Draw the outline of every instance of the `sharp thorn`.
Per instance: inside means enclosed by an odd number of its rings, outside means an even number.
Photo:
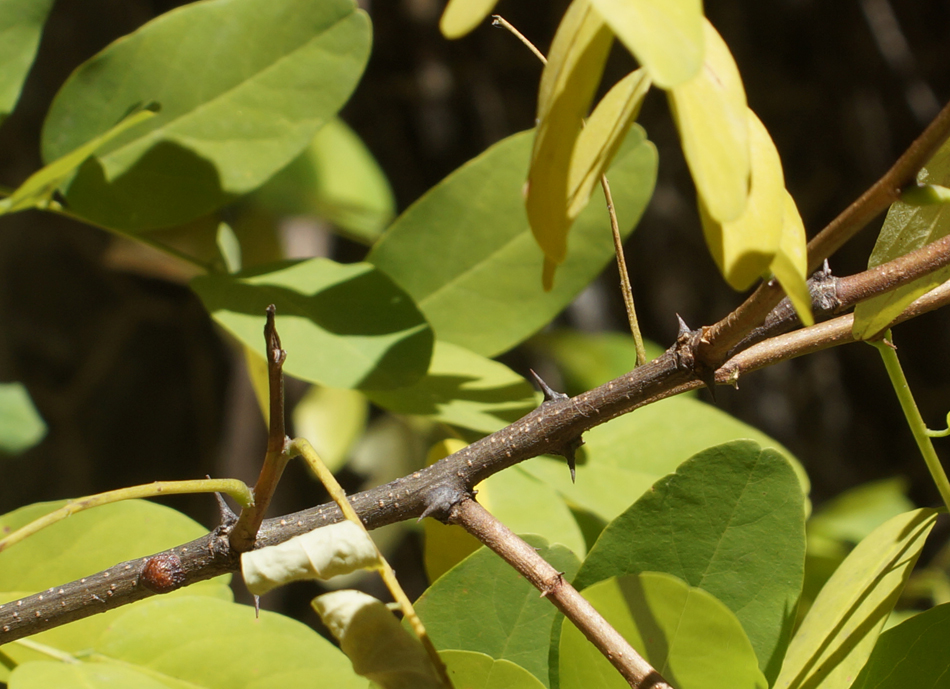
[[[260,607],[259,602],[261,596],[255,595],[254,596],[255,619],[259,619]]]
[[[681,316],[677,312],[676,317],[677,317],[679,330],[678,331],[678,337],[681,337],[690,333],[691,331],[690,329]]]
[[[821,270],[822,273],[827,276],[831,275],[831,271],[828,259],[825,257]]]
[[[541,390],[543,393],[545,402],[558,399],[567,399],[568,395],[556,391],[549,386],[532,368],[528,370],[536,384]]]
[[[237,521],[238,517],[228,506],[221,493],[215,492],[214,494],[217,502],[222,525],[228,526]]]

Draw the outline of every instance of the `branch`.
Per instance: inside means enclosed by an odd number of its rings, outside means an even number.
[[[672,689],[662,677],[563,577],[563,573],[557,571],[530,546],[497,520],[473,499],[466,497],[451,510],[449,521],[459,525],[496,553],[521,574],[560,610],[616,668],[633,688]]]

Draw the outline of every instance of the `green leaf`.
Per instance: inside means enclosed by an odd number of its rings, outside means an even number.
[[[135,559],[205,536],[207,530],[186,516],[172,509],[148,501],[134,500],[110,504],[77,513],[41,531],[20,543],[0,553],[0,602],[17,599],[109,568],[117,564],[141,567],[144,563]],[[91,641],[128,611],[146,603],[142,601],[32,636],[30,640],[67,653],[77,653],[89,648]],[[64,501],[30,505],[0,517],[0,533],[11,532],[60,507]],[[167,594],[162,598],[184,596],[208,596],[227,601],[232,600],[228,575]],[[3,646],[3,652],[18,664],[49,657],[16,642]]]
[[[40,40],[42,30],[53,4],[53,0],[1,0],[0,5],[0,125],[13,110],[19,98],[23,84],[33,63]]]
[[[593,203],[579,217],[573,229],[572,251],[559,270],[559,278],[553,291],[545,293],[536,279],[544,261],[530,232],[521,191],[532,147],[530,131],[505,139],[446,178],[399,217],[373,249],[368,258],[413,297],[433,327],[439,340],[455,343],[485,356],[494,356],[513,347],[547,324],[601,271],[614,254],[606,208]],[[637,222],[652,192],[656,171],[656,152],[640,127],[632,127],[609,173],[622,232],[626,236]]]
[[[503,659],[494,659],[487,655],[470,651],[456,650],[441,651],[440,655],[447,666],[449,674],[456,689],[542,689],[546,686],[525,669],[514,663]]]
[[[903,689],[907,687],[918,689],[939,689],[947,686],[949,669],[946,657],[947,644],[950,639],[950,604],[944,604],[914,616],[882,634],[868,660],[850,689]]]
[[[804,496],[791,464],[775,450],[763,450],[752,441],[736,441],[700,452],[656,484],[635,503],[606,527],[585,561],[574,583],[580,589],[610,577],[649,571],[668,572],[713,595],[733,611],[745,629],[759,659],[759,666],[770,680],[777,675],[791,631],[795,606],[802,587],[805,551]]]
[[[602,15],[612,30],[650,74],[653,81],[663,88],[676,86],[692,78],[699,72],[704,57],[703,10],[701,0],[592,0],[595,7]]]
[[[387,179],[370,152],[355,132],[336,117],[323,126],[304,152],[254,193],[250,199],[272,212],[284,215],[312,215],[324,218],[332,223],[347,237],[366,244],[372,243],[395,215],[395,201]]]
[[[292,414],[294,434],[309,440],[327,467],[334,473],[343,467],[355,442],[361,437],[365,429],[369,411],[366,397],[357,391],[319,386],[312,386],[295,407]]]
[[[785,191],[781,160],[768,132],[752,111],[747,109],[751,166],[748,197],[744,211],[732,221],[718,221],[707,211],[705,199],[700,199],[700,215],[707,245],[720,271],[730,286],[739,291],[744,291],[769,270],[780,244],[785,215]]]
[[[225,222],[219,223],[216,235],[216,243],[220,257],[224,267],[228,273],[235,273],[240,271],[242,266],[242,259],[240,242],[231,227]]]
[[[37,444],[46,435],[47,427],[35,408],[27,390],[21,383],[0,383],[0,453],[18,454]]]
[[[75,664],[45,660],[30,663],[20,666],[11,674],[9,681],[9,689],[48,689],[52,687],[67,689],[78,687],[85,689],[118,689],[126,687],[134,687],[138,689],[167,689],[172,685],[149,675],[137,669],[109,663],[87,663]]]
[[[792,639],[780,674],[774,685],[777,689],[829,689],[847,685],[865,664],[882,628],[910,574],[936,518],[936,510],[920,509],[894,517],[876,529],[856,547],[828,580]]]
[[[44,160],[53,160],[107,130],[135,102],[159,101],[163,112],[146,126],[117,139],[84,164],[64,189],[72,211],[95,222],[132,231],[179,224],[215,209],[235,196],[253,190],[296,157],[310,143],[319,128],[341,108],[356,85],[368,57],[371,32],[367,16],[349,0],[210,0],[190,4],[159,16],[135,32],[117,41],[78,68],[57,94],[43,127],[42,148]]]
[[[808,538],[817,537],[852,544],[856,544],[889,519],[910,511],[914,508],[912,501],[906,496],[907,480],[903,478],[891,478],[860,485],[841,494],[823,505],[808,522]]]
[[[628,75],[614,86],[597,105],[577,137],[568,172],[568,194],[567,213],[571,224],[587,205],[595,186],[599,184],[638,114],[651,83],[644,70],[638,70]]]
[[[526,380],[503,364],[493,361],[453,344],[437,341],[433,351],[432,361],[427,374],[410,386],[390,391],[368,391],[367,395],[374,403],[396,413],[426,416],[441,422],[488,433],[498,430],[522,417],[537,406],[534,389]]]
[[[883,264],[942,238],[950,232],[950,208],[946,203],[920,206],[897,201],[890,208],[868,262],[869,268]],[[859,303],[856,307],[852,331],[856,339],[872,339],[887,327],[911,302],[950,278],[950,268],[945,267],[895,290]],[[918,184],[950,185],[950,139],[943,145],[920,172],[917,177]]]
[[[671,108],[681,140],[683,150],[700,198],[710,216],[719,223],[738,219],[744,211],[749,193],[750,156],[746,98],[740,75],[727,45],[708,21],[704,20],[706,49],[704,67],[695,77],[672,88],[668,93]]]
[[[567,233],[571,225],[567,210],[570,193],[568,182],[574,148],[601,77],[613,37],[599,13],[591,7],[589,0],[574,0],[563,17],[553,40],[541,79],[538,99],[537,126],[525,194],[525,204],[532,232],[545,257],[544,270],[544,288],[549,291],[553,285],[553,270],[567,257]]]
[[[0,201],[0,214],[20,211],[32,208],[46,208],[57,188],[69,177],[93,154],[122,133],[155,116],[157,106],[153,104],[141,109],[137,109],[102,134],[83,144],[71,152],[64,155],[33,174],[8,197]]]
[[[498,556],[486,548],[481,548],[439,579],[420,597],[414,606],[438,649],[459,649],[480,652],[497,659],[507,659],[522,666],[548,686],[548,657],[552,626],[557,611],[551,603],[539,596],[538,591]],[[549,546],[545,540],[536,536],[528,536],[524,539],[538,550],[539,554],[569,580],[573,578],[578,566],[577,557],[563,546]]]
[[[606,619],[670,684],[678,689],[732,689],[739,687],[766,689],[768,683],[757,666],[755,653],[735,615],[721,602],[704,590],[690,586],[676,577],[665,573],[645,572],[640,574],[608,579],[584,590],[583,595]],[[591,686],[622,689],[629,686],[619,673],[569,621],[564,620],[560,642],[560,689],[587,689]]]
[[[262,331],[266,306],[274,303],[277,308],[277,325],[284,349],[289,353],[283,371],[304,380],[341,388],[376,388],[405,386],[417,380],[427,369],[432,347],[432,332],[411,299],[376,268],[366,263],[343,265],[323,258],[247,270],[233,275],[214,274],[196,277],[190,284],[214,319],[247,346],[257,351],[263,348]]]
[[[521,464],[528,473],[551,484],[569,501],[609,522],[623,512],[659,479],[672,472],[693,455],[709,447],[742,438],[752,439],[764,447],[774,447],[792,461],[803,490],[807,494],[808,480],[803,469],[793,460],[790,452],[763,433],[696,399],[675,397],[642,408],[596,427],[584,435],[587,462],[578,461],[576,484],[572,484],[563,459],[537,458]]]
[[[469,33],[484,21],[499,0],[449,0],[440,20],[440,30],[445,37],[451,39],[457,39]]]
[[[803,324],[809,326],[815,324],[811,308],[811,298],[807,283],[807,243],[804,225],[793,198],[786,190],[784,194],[784,204],[785,208],[781,239],[770,269],[780,283]]]
[[[591,389],[632,371],[636,364],[636,349],[634,339],[628,334],[609,332],[591,333],[565,329],[542,332],[527,343],[531,349],[554,359],[564,380],[565,391],[572,396]],[[645,344],[648,362],[663,353],[663,348],[648,340]]]

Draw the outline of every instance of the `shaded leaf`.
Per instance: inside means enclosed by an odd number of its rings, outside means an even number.
[[[45,22],[53,5],[53,0],[1,0],[0,5],[0,125],[14,108],[19,98],[22,87],[33,63]]]
[[[811,308],[811,298],[807,283],[807,244],[805,230],[803,223],[794,200],[786,190],[784,194],[785,210],[781,238],[777,252],[769,268],[785,291],[803,324],[807,326],[815,324]]]
[[[255,192],[250,199],[273,212],[284,215],[310,215],[322,217],[332,223],[347,237],[368,244],[375,240],[395,215],[395,200],[387,179],[371,153],[355,132],[336,117],[322,127],[302,154]]]
[[[446,664],[455,689],[543,689],[544,685],[529,672],[515,663],[502,659],[494,659],[487,655],[470,651],[454,650],[441,651],[440,655]]]
[[[784,179],[779,155],[766,129],[752,111],[747,109],[749,132],[750,170],[748,199],[744,210],[736,219],[721,223],[708,213],[704,199],[700,199],[700,215],[707,245],[722,274],[731,287],[739,291],[745,290],[768,271],[781,240],[785,214],[785,200]]]
[[[945,203],[920,206],[897,201],[890,208],[868,262],[869,268],[883,264],[944,237],[950,232],[950,208]],[[895,290],[861,302],[856,306],[852,331],[856,339],[872,339],[883,330],[913,301],[950,278],[950,268],[945,267]],[[950,140],[947,140],[918,174],[917,179],[919,184],[950,185]]]
[[[802,587],[805,551],[804,496],[790,462],[773,449],[763,450],[753,441],[737,441],[704,450],[681,465],[675,473],[660,480],[634,504],[605,528],[572,583],[580,589],[610,577],[649,571],[667,572],[712,594],[737,616],[758,656],[760,669],[771,679],[777,675],[791,631],[795,606]]]
[[[367,395],[374,403],[396,413],[422,415],[446,423],[487,433],[497,431],[537,407],[534,389],[525,379],[504,365],[447,342],[436,341],[428,373],[412,385],[391,391],[368,391]]]
[[[668,93],[671,108],[681,141],[683,150],[700,198],[711,218],[719,222],[735,221],[744,211],[749,192],[750,154],[746,98],[740,75],[727,45],[708,21],[704,20],[705,51],[704,66],[693,78],[672,88]]]
[[[247,346],[257,351],[263,348],[262,331],[266,306],[274,303],[277,308],[277,326],[284,349],[289,353],[283,369],[289,374],[307,381],[343,388],[369,388],[396,387],[410,384],[421,376],[428,366],[432,344],[432,332],[411,299],[373,266],[363,263],[342,265],[323,257],[248,270],[232,275],[213,274],[196,277],[190,284],[214,319]]]
[[[583,595],[607,620],[671,685],[681,689],[732,689],[739,687],[766,689],[768,684],[756,664],[756,656],[738,620],[726,606],[704,590],[690,586],[676,577],[665,573],[645,572],[640,574],[608,579],[584,590]],[[621,689],[629,686],[619,673],[569,621],[564,620],[560,642],[560,689],[586,689],[592,686]]]
[[[107,47],[76,70],[57,94],[44,124],[42,142],[43,159],[53,160],[108,129],[131,104],[155,100],[163,104],[163,112],[146,126],[117,139],[84,164],[64,190],[73,211],[95,222],[134,231],[178,224],[218,208],[234,196],[256,188],[293,159],[306,147],[320,127],[340,109],[354,88],[369,56],[370,36],[369,18],[349,0],[211,0],[190,4],[164,14]]]
[[[0,453],[18,454],[37,444],[46,434],[47,426],[38,413],[25,387],[20,383],[0,383]]]
[[[531,135],[527,131],[505,139],[446,178],[399,217],[367,257],[411,295],[431,323],[439,340],[458,344],[484,356],[494,356],[513,347],[547,324],[601,271],[614,254],[606,209],[599,204],[591,204],[579,217],[573,229],[572,251],[560,269],[557,285],[546,294],[536,280],[544,260],[530,232],[521,191],[530,155]],[[639,218],[652,192],[656,171],[656,152],[640,127],[632,127],[609,173],[622,232],[626,237]]]
[[[240,242],[231,227],[225,222],[219,223],[216,235],[216,242],[222,263],[227,273],[235,273],[240,271],[242,266],[241,247]]]
[[[701,0],[592,0],[594,6],[615,33],[660,87],[665,88],[676,86],[692,78],[699,72],[704,57],[703,9]]]
[[[936,689],[947,686],[950,673],[946,657],[947,642],[950,637],[950,604],[944,604],[914,616],[882,634],[868,660],[850,689],[902,689],[909,686],[918,689]]]
[[[570,192],[568,182],[574,148],[601,77],[612,40],[612,34],[588,0],[574,0],[563,17],[553,40],[540,82],[537,115],[537,125],[525,193],[525,204],[532,232],[545,256],[544,271],[544,290],[552,289],[554,267],[564,262],[567,255],[567,233],[571,224],[567,209]]]
[[[319,386],[312,386],[295,407],[292,416],[295,436],[307,438],[328,468],[334,473],[343,467],[353,446],[365,429],[369,411],[366,397],[357,391]]]
[[[440,30],[445,37],[451,39],[457,39],[467,34],[484,21],[499,0],[449,0],[440,20]]]
[[[556,610],[550,602],[540,597],[537,590],[492,551],[482,548],[440,578],[420,597],[415,606],[437,649],[461,649],[484,653],[496,659],[507,659],[528,670],[548,686],[548,652]],[[538,550],[539,554],[569,580],[573,578],[578,566],[577,556],[561,546],[550,546],[539,536],[526,536],[525,540]]]
[[[822,689],[848,685],[851,680],[865,664],[874,647],[881,629],[892,609],[917,559],[936,518],[936,510],[920,509],[890,519],[862,540],[828,580],[792,639],[780,674],[774,686],[780,689]]]
[[[56,189],[82,165],[87,159],[111,140],[119,136],[124,132],[154,117],[157,111],[147,108],[137,110],[124,118],[104,133],[81,145],[33,174],[8,197],[0,201],[0,214],[25,210],[32,208],[45,208],[49,203]]]

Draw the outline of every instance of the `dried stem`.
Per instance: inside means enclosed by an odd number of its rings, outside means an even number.
[[[473,499],[467,498],[457,504],[450,513],[449,521],[460,526],[500,556],[522,575],[559,609],[614,666],[633,688],[672,689],[656,671],[563,577],[562,573],[558,572],[529,545],[496,519]]]

